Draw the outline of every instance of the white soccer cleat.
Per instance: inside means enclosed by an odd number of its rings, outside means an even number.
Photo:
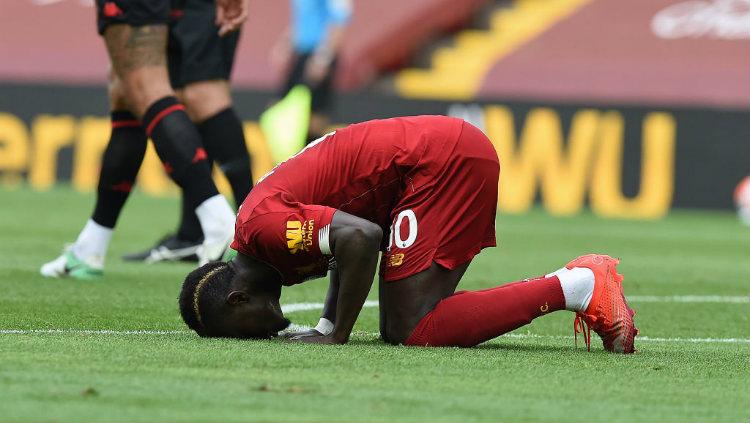
[[[233,239],[233,231],[230,230],[225,236],[219,239],[211,240],[206,239],[197,249],[196,254],[199,260],[199,266],[202,266],[210,262],[221,260]]]
[[[224,196],[219,194],[206,200],[196,208],[195,212],[200,222],[204,235],[204,241],[198,248],[196,252],[200,266],[210,262],[220,260],[232,241],[234,234],[234,225],[236,216],[231,207]]]

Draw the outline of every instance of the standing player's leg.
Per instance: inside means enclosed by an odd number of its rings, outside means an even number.
[[[290,64],[283,84],[281,89],[277,95],[278,100],[285,97],[291,89],[300,84],[307,86],[310,90],[311,96],[311,106],[306,138],[306,145],[318,138],[327,133],[330,125],[330,120],[329,116],[333,98],[333,80],[335,75],[336,59],[330,64],[325,73],[319,81],[309,81],[306,77],[306,69],[312,57],[312,53],[303,53],[295,52],[290,59]]]
[[[335,93],[333,84],[334,80],[337,63],[337,59],[334,58],[328,67],[326,72],[322,79],[316,83],[311,84],[311,110],[306,143],[308,144],[328,132],[330,124],[330,114]]]
[[[44,276],[57,277],[68,275],[78,278],[89,278],[101,275],[111,235],[124,205],[134,184],[146,150],[147,138],[140,122],[128,109],[121,83],[116,76],[110,75],[109,94],[112,126],[110,139],[102,157],[95,207],[92,215],[72,246],[60,257],[42,266],[41,272]]]
[[[210,162],[216,161],[230,184],[237,208],[249,193],[252,186],[252,175],[250,165],[250,158],[246,145],[242,124],[232,105],[229,83],[225,80],[212,80],[192,83],[185,86],[179,93],[188,114],[195,123],[199,131]],[[186,192],[182,198],[180,221],[176,233],[163,239],[149,250],[124,257],[127,259],[152,261],[189,259],[193,254],[191,246],[199,245],[203,238],[203,233],[194,209],[190,207],[191,201]]]
[[[209,155],[216,161],[230,184],[236,206],[240,205],[248,195],[252,187],[251,159],[246,144],[242,122],[233,107],[228,80],[212,80],[192,83],[186,86],[183,91],[185,101],[189,115],[196,122]]]
[[[219,258],[231,239],[234,214],[223,196],[219,194],[211,178],[210,169],[206,161],[206,152],[202,147],[199,133],[184,110],[184,106],[178,102],[170,85],[166,65],[167,25],[154,25],[132,26],[125,24],[115,24],[105,28],[104,37],[115,72],[123,82],[133,112],[140,117],[147,133],[153,140],[157,152],[171,178],[183,189],[198,217],[204,234],[204,241],[197,253],[201,261],[205,262]]]
[[[177,16],[170,26],[168,53],[168,66],[171,85],[177,90],[178,97],[185,105],[186,111],[199,130],[208,158],[207,163],[212,164],[216,160],[230,184],[237,207],[244,200],[252,186],[249,154],[246,147],[242,123],[233,108],[229,82],[240,32],[233,32],[222,37],[218,36],[215,20],[216,9],[214,3],[201,0],[187,0],[182,3],[182,9],[172,11],[173,16]],[[124,256],[126,260],[154,262],[164,260],[195,260],[194,252],[203,240],[203,233],[188,193],[183,193],[180,223],[176,233],[168,235],[148,250]]]

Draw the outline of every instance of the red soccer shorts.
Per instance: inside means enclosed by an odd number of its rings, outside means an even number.
[[[450,270],[469,261],[484,248],[496,246],[495,223],[500,165],[495,149],[489,140],[480,130],[465,122],[455,148],[429,148],[418,165],[403,195],[391,212],[391,225],[387,250],[381,261],[381,273],[387,282],[402,279],[425,270],[434,262]]]

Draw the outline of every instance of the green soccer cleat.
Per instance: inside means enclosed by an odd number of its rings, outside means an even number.
[[[82,280],[89,280],[99,278],[103,276],[103,260],[90,259],[86,261],[82,260],[75,256],[71,249],[67,248],[63,254],[54,260],[42,265],[40,272],[43,276],[47,277],[58,278],[69,277]]]

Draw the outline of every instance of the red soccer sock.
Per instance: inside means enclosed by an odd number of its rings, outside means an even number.
[[[436,307],[421,320],[405,343],[406,345],[423,346],[450,346],[471,347],[530,323],[535,318],[553,311],[565,309],[565,301],[560,283],[556,275],[548,278],[543,277],[526,281],[518,282],[480,291],[460,291],[438,303]]]

